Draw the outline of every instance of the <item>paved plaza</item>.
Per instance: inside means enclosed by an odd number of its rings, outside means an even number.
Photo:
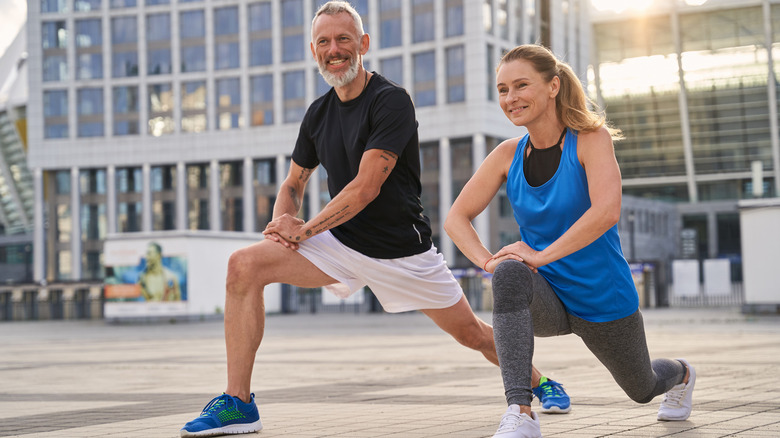
[[[402,314],[335,314],[269,315],[265,339],[257,356],[253,385],[264,426],[257,438],[370,437],[492,437],[505,407],[499,370],[480,355],[457,344],[418,311]],[[224,389],[226,380],[222,321],[112,324],[101,321],[0,323],[0,436],[54,437],[177,437],[181,425],[195,417],[209,400]],[[745,316],[735,309],[651,309],[644,312],[651,357],[686,357],[698,370],[693,413],[687,422],[658,422],[655,417],[660,397],[645,406],[629,400],[576,336],[537,339],[534,364],[550,377],[564,384],[574,403],[569,415],[540,415],[544,437],[780,437],[780,316]],[[490,322],[490,313],[480,313],[482,318]]]

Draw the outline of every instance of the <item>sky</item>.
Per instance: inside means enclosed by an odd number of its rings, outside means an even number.
[[[26,0],[0,0],[0,56],[4,53],[8,46],[12,43],[20,28],[24,23],[26,19],[26,15],[27,7]]]

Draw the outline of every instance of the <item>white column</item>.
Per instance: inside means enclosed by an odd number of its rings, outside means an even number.
[[[474,219],[474,227],[483,242],[488,249],[492,249],[491,248],[490,221],[490,206]],[[479,167],[486,156],[486,139],[484,134],[479,133],[474,135],[472,141],[472,163],[473,169],[472,174],[476,172]]]
[[[439,242],[439,250],[449,264],[453,263],[455,259],[455,248],[453,242],[446,233],[443,225],[452,204],[452,168],[451,151],[449,138],[441,138],[439,141],[439,215],[440,219],[438,232],[440,237]]]
[[[71,240],[71,279],[76,280],[81,280],[81,253],[82,249],[81,240],[81,221],[80,198],[79,175],[79,169],[76,167],[71,167],[71,215],[72,219]]]
[[[243,161],[243,206],[243,224],[244,232],[254,232],[255,230],[256,222],[254,189],[254,182],[253,178],[254,174],[254,169],[252,157],[245,157]]]
[[[220,192],[219,181],[220,181],[219,168],[219,164],[217,160],[210,160],[209,197],[209,214],[210,230],[215,231],[221,230]]]
[[[276,170],[277,182],[276,180],[277,193],[281,188],[281,186],[284,180],[286,179],[288,171],[286,164],[286,156],[282,154],[276,156]]]
[[[33,249],[33,281],[40,282],[46,278],[45,255],[44,218],[45,205],[44,201],[43,172],[41,168],[34,168],[33,173],[34,207]]]
[[[778,127],[777,90],[772,49],[774,38],[773,39],[772,18],[770,4],[769,0],[763,0],[762,4],[763,8],[763,13],[765,37],[765,43],[767,51],[768,75],[768,88],[767,86],[770,121],[770,134],[774,175],[775,193],[780,195],[780,135]]]
[[[684,73],[682,63],[682,54],[681,31],[679,21],[679,16],[676,4],[672,0],[671,24],[677,60],[680,91],[678,95],[678,106],[680,114],[680,119],[687,181],[689,198],[691,203],[698,203],[698,197],[697,188],[695,180],[695,171],[693,159],[692,145],[686,87],[684,77]]]
[[[116,174],[116,167],[113,165],[108,165],[106,171],[106,207],[107,227],[106,225],[107,234],[113,234],[117,232],[117,197]]]
[[[142,225],[141,229],[145,232],[149,232],[152,231],[153,214],[151,188],[151,168],[150,164],[146,163],[142,165]]]
[[[176,193],[176,230],[188,230],[187,213],[188,204],[187,199],[187,189],[186,166],[184,162],[178,162],[176,166],[176,183],[175,187]]]

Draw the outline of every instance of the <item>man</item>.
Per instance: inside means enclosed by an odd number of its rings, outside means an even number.
[[[178,275],[164,266],[162,262],[162,253],[161,246],[155,242],[151,242],[147,245],[146,258],[146,266],[143,272],[139,275],[138,284],[140,285],[142,294],[146,301],[181,301],[181,294]]]
[[[311,51],[324,78],[333,88],[311,104],[301,124],[288,175],[282,185],[274,207],[273,218],[264,231],[266,239],[232,254],[228,264],[225,316],[228,380],[226,391],[206,406],[200,416],[183,427],[182,437],[258,431],[262,426],[250,386],[254,357],[262,339],[264,323],[263,286],[273,283],[286,283],[309,288],[340,284],[343,298],[368,284],[387,312],[420,310],[463,345],[481,352],[491,363],[498,364],[491,327],[476,317],[442,257],[432,245],[430,225],[421,205],[419,147],[414,108],[407,92],[376,73],[369,73],[362,67],[362,57],[369,49],[369,36],[364,33],[360,16],[347,2],[331,1],[321,7],[312,21]],[[327,170],[331,201],[307,223],[297,218],[308,180],[319,163]],[[557,401],[569,408],[568,396],[559,390]],[[542,376],[537,371],[534,376],[536,386]]]

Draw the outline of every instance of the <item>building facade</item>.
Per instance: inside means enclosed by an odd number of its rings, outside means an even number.
[[[0,282],[28,282],[32,280],[32,243],[34,210],[33,199],[33,184],[26,160],[27,147],[26,136],[27,71],[26,32],[24,27],[0,57],[0,259]]]
[[[606,111],[608,118],[625,133],[626,139],[616,144],[616,154],[622,171],[624,194],[640,198],[669,201],[676,204],[683,232],[678,258],[728,258],[732,260],[732,279],[741,280],[741,256],[738,200],[780,196],[780,136],[778,132],[778,105],[777,84],[780,53],[780,2],[773,0],[656,0],[646,11],[602,12],[593,14],[593,64],[589,77],[590,93]],[[651,229],[653,223],[641,224],[641,229]]]
[[[269,219],[279,183],[286,175],[299,124],[309,103],[327,90],[308,49],[311,19],[322,0],[41,0],[28,3],[29,78],[29,163],[34,184],[34,276],[36,281],[97,280],[104,277],[103,243],[110,234],[170,230],[204,230],[252,233],[261,231]],[[483,159],[502,139],[523,133],[507,121],[497,103],[493,72],[502,52],[520,43],[540,42],[549,46],[585,78],[589,59],[590,30],[586,0],[361,0],[352,2],[361,15],[372,44],[363,65],[406,87],[415,101],[421,141],[423,204],[432,222],[435,243],[454,267],[471,265],[444,235],[442,224],[451,202]],[[499,198],[474,222],[481,235],[494,247],[517,238],[516,226],[504,200]],[[310,181],[303,214],[306,218],[328,201],[324,170]]]

